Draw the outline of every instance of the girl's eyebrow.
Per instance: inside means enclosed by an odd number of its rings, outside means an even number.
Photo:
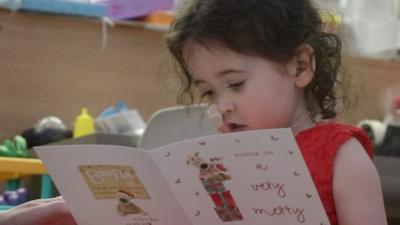
[[[229,74],[238,73],[244,73],[248,72],[246,70],[238,69],[226,69],[221,71],[216,74],[216,77],[219,78],[223,77]],[[195,81],[194,79],[194,83],[197,87],[200,83],[204,83],[205,81],[201,79],[196,79]]]

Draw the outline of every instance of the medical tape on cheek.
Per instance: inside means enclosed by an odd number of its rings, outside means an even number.
[[[208,117],[212,122],[217,129],[222,127],[223,125],[223,121],[222,116],[218,111],[217,106],[215,104],[211,104],[207,111],[207,115]]]

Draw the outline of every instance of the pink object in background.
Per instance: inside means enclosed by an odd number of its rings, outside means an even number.
[[[397,108],[395,109],[400,109],[400,96],[396,96],[393,100],[393,107]]]
[[[395,120],[400,120],[400,94],[399,96],[395,96],[393,99],[392,106],[392,113]]]
[[[104,3],[107,8],[107,14],[110,19],[115,20],[119,20],[138,17],[144,16],[158,10],[172,10],[174,5],[174,0],[95,0],[95,2]]]

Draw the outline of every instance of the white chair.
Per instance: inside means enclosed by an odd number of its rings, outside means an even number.
[[[170,107],[159,110],[152,115],[148,122],[144,132],[138,142],[138,147],[144,149],[151,149],[168,144],[192,138],[216,134],[216,131],[213,124],[208,120],[206,113],[206,105],[194,105],[192,106],[180,106]]]

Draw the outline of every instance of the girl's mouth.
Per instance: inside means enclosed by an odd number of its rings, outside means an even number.
[[[245,125],[238,124],[234,123],[230,123],[229,122],[228,127],[231,133],[232,132],[237,132],[246,130],[247,126]]]

